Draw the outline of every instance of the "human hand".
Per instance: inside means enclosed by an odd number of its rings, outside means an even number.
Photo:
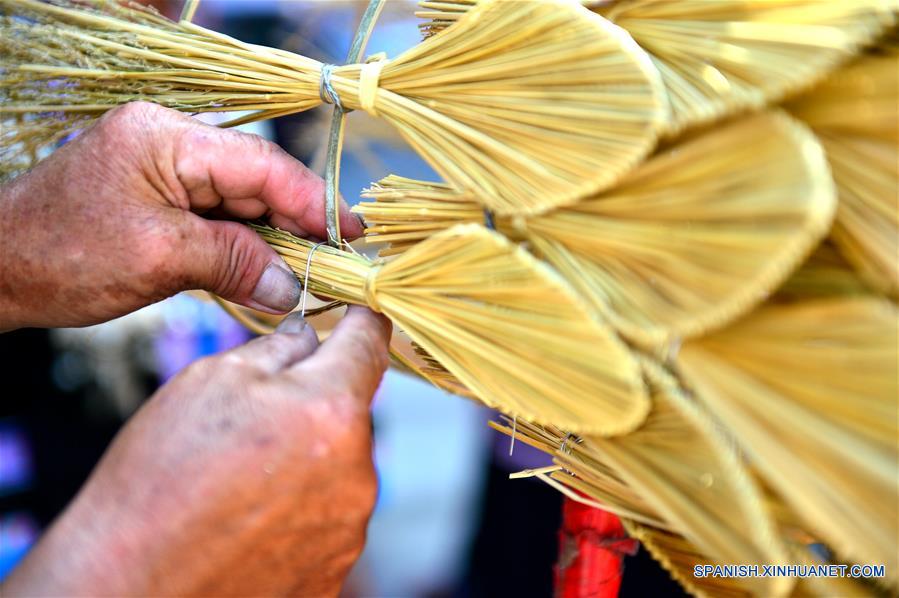
[[[328,340],[319,347],[314,331],[295,315],[287,318],[276,333],[220,355],[197,362],[160,389],[119,434],[76,499],[0,590],[2,596],[46,596],[283,595],[334,596],[362,548],[366,525],[375,500],[376,482],[371,457],[369,402],[386,367],[390,322],[365,308],[351,307]]]
[[[215,128],[177,112],[148,103],[132,103],[110,111],[100,121],[0,191],[0,330],[29,326],[48,327],[89,325],[112,319],[186,289],[204,289],[241,304],[272,313],[283,313],[296,306],[300,293],[296,279],[280,258],[252,231],[239,223],[205,218],[199,215],[249,219],[267,217],[272,225],[303,235],[326,238],[322,179],[272,143],[257,136]],[[362,234],[361,224],[341,204],[341,230],[348,239]]]

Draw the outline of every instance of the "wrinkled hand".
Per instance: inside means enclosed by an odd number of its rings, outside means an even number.
[[[0,330],[29,326],[53,327],[87,325],[105,321],[187,289],[206,289],[232,301],[273,313],[287,312],[297,304],[300,287],[283,262],[255,233],[239,223],[200,217],[267,218],[273,225],[303,235],[326,238],[322,180],[274,144],[252,135],[208,126],[175,111],[145,103],[133,103],[110,111],[98,123],[0,191]],[[362,234],[361,225],[342,204],[342,233],[350,239]]]
[[[369,402],[387,363],[388,321],[364,308],[352,307],[330,338],[319,347],[314,331],[294,315],[283,322],[279,332],[223,354],[195,363],[158,391],[121,432],[76,499],[0,591],[5,596],[311,595],[334,595],[363,546],[365,527],[375,499],[376,484],[371,457]]]

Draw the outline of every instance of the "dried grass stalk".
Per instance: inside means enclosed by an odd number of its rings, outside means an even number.
[[[695,577],[693,567],[720,564],[710,558],[682,535],[638,523],[627,519],[622,519],[624,526],[630,536],[637,539],[656,561],[690,594],[698,598],[750,598],[753,594],[740,578],[726,577]]]
[[[831,241],[827,240],[814,251],[809,258],[778,290],[772,299],[779,302],[799,301],[811,298],[829,298],[855,296],[868,296],[873,293],[872,289],[864,282]]]
[[[597,499],[611,512],[688,538],[718,563],[786,563],[787,559],[770,514],[764,508],[762,495],[746,471],[732,444],[700,409],[681,392],[675,380],[656,365],[644,361],[654,407],[644,426],[625,436],[610,438],[585,437],[571,439],[555,427],[539,428],[518,422],[516,434],[523,440],[555,455],[557,463],[568,471],[553,474],[553,479]],[[785,595],[793,584],[789,578],[740,580],[748,589],[762,596]],[[497,426],[503,432],[511,435],[511,427]]]
[[[623,523],[630,536],[639,540],[655,559],[692,595],[701,598],[733,598],[754,596],[738,577],[695,577],[694,566],[716,565],[717,564],[683,536],[625,519]],[[796,580],[796,585],[790,595],[795,597],[812,596],[840,597],[844,598],[867,597],[878,594],[873,588],[848,578],[829,578],[809,577]],[[790,564],[811,566],[826,564],[812,554],[805,543],[791,542],[788,546],[790,553]],[[744,563],[750,566],[757,563]],[[763,563],[758,563],[760,570]]]
[[[555,205],[574,203],[581,196],[612,184],[654,147],[657,129],[668,113],[660,78],[646,54],[620,29],[580,6],[560,0],[542,1],[491,0],[480,5],[453,27],[388,61],[336,67],[330,80],[343,105],[384,118],[448,181],[477,195],[483,203],[499,213],[537,213]],[[231,124],[292,113],[319,106],[322,63],[283,51],[247,44],[186,22],[174,23],[146,11],[122,7],[109,0],[90,0],[90,9],[62,0],[0,0],[0,35],[2,116],[28,115],[11,140],[4,139],[4,155],[52,142],[60,136],[44,132],[48,122],[76,120],[70,128],[83,126],[83,119],[132,100],[147,100],[188,112],[249,110],[255,113]]]
[[[839,193],[839,205],[832,237],[835,243],[868,283],[881,292],[899,299],[899,135],[899,53],[896,46],[888,46],[880,53],[865,56],[850,66],[837,72],[809,93],[788,106],[791,111],[812,126],[824,145]]]
[[[498,229],[511,237],[525,239],[536,254],[550,263],[625,336],[645,347],[661,347],[680,337],[692,337],[721,326],[750,310],[776,289],[829,230],[835,206],[835,192],[824,155],[814,136],[805,127],[779,111],[745,118],[686,140],[654,156],[610,190],[540,216],[495,219]],[[470,194],[455,191],[449,186],[388,176],[365,194],[377,200],[356,206],[369,224],[365,234],[368,241],[391,243],[388,254],[399,252],[435,231],[460,222],[482,222],[484,217]]]
[[[700,401],[726,425],[766,479],[808,527],[824,537],[843,557],[857,562],[886,564],[887,575],[896,581],[899,486],[897,482],[897,405],[899,356],[897,352],[897,307],[877,297],[814,299],[783,305],[767,305],[728,328],[685,344],[678,360],[683,379],[692,387]]]
[[[392,261],[370,263],[366,258],[324,246],[316,249],[310,267],[308,290],[322,296],[368,306],[383,313],[483,402],[526,420],[557,423],[573,430],[605,435],[626,433],[642,423],[650,407],[637,362],[609,327],[598,320],[556,273],[501,236],[474,224],[446,230]],[[273,229],[256,228],[302,279],[308,265],[311,243]]]
[[[739,111],[757,109],[804,89],[847,60],[864,45],[872,42],[894,23],[899,4],[894,0],[740,0],[621,0],[599,10],[605,16],[628,31],[640,45],[650,53],[663,76],[672,106],[672,118],[668,133],[675,134],[687,127],[710,122]]]
[[[872,42],[894,23],[899,6],[896,0],[620,0],[600,4],[596,11],[624,29],[651,55],[665,82],[672,108],[672,117],[666,131],[671,136],[687,127],[707,123],[747,109],[757,109],[804,89],[849,58],[864,45]],[[478,3],[474,0],[423,1],[418,15],[431,20],[422,27],[426,35],[433,35],[457,20]]]
[[[407,373],[420,378],[443,390],[455,395],[472,399],[476,399],[475,395],[433,357],[419,345],[412,341],[406,333],[400,330],[394,330],[390,346],[390,352],[394,366]]]

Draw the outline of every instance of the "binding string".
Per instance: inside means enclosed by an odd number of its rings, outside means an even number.
[[[336,65],[332,64],[323,64],[321,68],[321,73],[319,81],[319,95],[322,102],[333,105],[342,113],[346,113],[352,111],[345,109],[339,95],[333,87],[331,80],[331,76]]]
[[[320,246],[324,244],[322,241],[314,245],[310,250],[306,262],[303,282],[301,306],[300,313],[302,318],[305,318],[306,312],[306,305],[308,294],[308,284],[313,254]]]
[[[496,231],[495,221],[493,213],[489,210],[485,208],[484,211],[484,224],[487,229],[492,231]]]
[[[575,444],[581,444],[583,439],[569,432],[566,435],[561,444],[559,449],[562,454],[569,455],[571,454],[571,448],[569,445],[569,441],[573,439]]]
[[[325,172],[325,207],[328,243],[334,247],[340,247],[343,238],[340,232],[338,187],[339,181],[340,158],[345,122],[345,111],[338,95],[333,88],[330,79],[334,65],[323,65],[320,82],[320,95],[323,102],[332,103],[335,107],[332,116],[329,134]],[[359,62],[375,23],[383,7],[385,0],[370,0],[360,22],[347,57],[347,63],[353,64]],[[370,72],[367,76],[370,80],[375,75],[379,76],[380,70]]]

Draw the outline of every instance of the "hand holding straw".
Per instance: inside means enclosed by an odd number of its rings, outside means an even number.
[[[645,347],[656,348],[721,327],[759,304],[790,274],[829,230],[835,206],[835,192],[824,155],[814,136],[803,126],[779,111],[744,118],[686,139],[652,157],[612,189],[542,215],[522,217],[497,217],[495,226],[506,235],[527,241],[534,253],[549,262],[625,336]],[[400,252],[436,231],[460,222],[482,222],[483,214],[470,195],[444,185],[389,177],[366,192],[377,201],[359,204],[354,210],[367,218],[366,240],[391,243],[384,255]]]
[[[361,256],[320,245],[310,261],[312,243],[266,227],[254,227],[303,280],[309,268],[306,284],[310,292],[349,303],[365,305],[386,315],[483,402],[528,421],[554,422],[573,430],[602,435],[625,433],[640,425],[649,411],[649,402],[636,360],[611,329],[593,316],[561,278],[551,270],[500,235],[473,224],[444,231],[389,262],[372,262]]]
[[[647,55],[620,29],[578,5],[560,0],[542,2],[503,0],[485,2],[451,28],[390,60],[333,67],[284,51],[247,44],[187,22],[174,23],[148,11],[123,7],[109,0],[93,0],[87,7],[66,1],[0,0],[0,51],[5,65],[0,73],[0,113],[18,133],[2,142],[4,159],[31,154],[116,105],[143,99],[188,112],[251,110],[253,114],[230,124],[298,112],[329,102],[384,118],[446,179],[459,188],[473,191],[488,208],[499,213],[536,213],[555,205],[574,203],[579,197],[613,183],[651,150],[668,109],[661,82]]]

